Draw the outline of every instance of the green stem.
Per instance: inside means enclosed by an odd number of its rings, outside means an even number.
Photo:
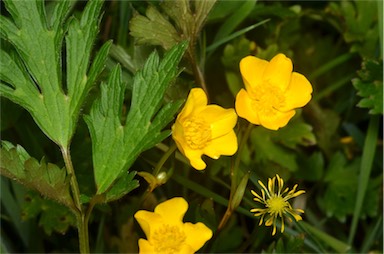
[[[209,98],[208,90],[205,81],[204,76],[197,62],[195,54],[194,45],[192,45],[190,44],[194,42],[190,42],[189,47],[187,52],[188,54],[189,60],[191,64],[196,83],[204,90],[208,98]]]
[[[175,151],[177,147],[175,143],[173,143],[168,149],[167,151],[162,157],[157,164],[153,172],[153,176],[157,177],[156,176],[160,173],[160,171],[164,164],[173,153]]]
[[[217,230],[219,231],[224,227],[231,216],[233,212],[236,208],[231,205],[235,194],[239,184],[239,179],[240,179],[239,175],[240,167],[239,168],[241,158],[241,154],[246,144],[252,129],[253,129],[253,124],[249,123],[243,135],[239,144],[239,147],[237,155],[235,161],[231,167],[231,173],[230,171],[231,181],[231,186],[229,202],[225,213],[222,218],[220,222]]]
[[[70,178],[70,183],[72,194],[76,208],[77,209],[75,213],[76,216],[79,239],[80,253],[89,253],[89,250],[88,223],[82,208],[80,200],[80,192],[78,184],[74,170],[70,154],[69,147],[61,147],[62,155],[66,166],[67,174]]]

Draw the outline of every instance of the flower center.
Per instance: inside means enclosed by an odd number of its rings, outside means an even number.
[[[279,214],[283,212],[287,206],[287,202],[282,198],[284,197],[278,196],[272,196],[271,198],[266,201],[266,206],[269,207],[270,213],[273,214],[279,213]]]
[[[253,99],[252,105],[256,111],[262,113],[260,114],[269,115],[273,114],[276,112],[273,110],[277,110],[285,105],[285,98],[280,88],[277,87],[269,84],[265,84],[267,85],[260,86],[252,92],[251,96],[252,96],[254,100]]]
[[[154,247],[156,253],[161,254],[170,254],[179,253],[181,249],[181,246],[185,243],[186,237],[185,233],[180,229],[180,227],[168,225],[164,225],[160,228],[154,231],[154,232],[151,238],[151,243]]]
[[[190,148],[194,149],[195,150],[199,149],[203,149],[211,139],[211,131],[210,127],[204,120],[196,118],[197,117],[193,117],[186,120],[183,125],[184,129],[184,134],[186,142]]]

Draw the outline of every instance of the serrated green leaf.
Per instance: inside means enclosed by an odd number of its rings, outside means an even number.
[[[107,191],[106,198],[106,202],[108,202],[116,200],[120,198],[138,187],[139,187],[139,183],[138,181],[133,179],[136,174],[136,172],[129,172],[120,177],[108,192]]]
[[[274,132],[274,140],[288,147],[294,149],[299,145],[306,146],[316,145],[316,138],[312,131],[313,130],[312,126],[300,121],[296,120],[289,123],[286,127],[282,128],[278,131]]]
[[[39,162],[34,158],[30,157],[28,153],[20,146],[13,146],[10,142],[2,141],[2,146],[0,150],[0,173],[5,176],[13,180],[15,180],[30,188],[37,190],[43,195],[49,198],[57,201],[71,208],[73,207],[73,201],[69,189],[69,182],[67,178],[65,169],[61,169],[57,166],[55,164],[47,163],[43,160]]]
[[[371,109],[369,111],[370,114],[383,114],[383,62],[381,61],[379,62],[371,60],[367,60],[363,62],[362,69],[358,73],[360,78],[356,78],[352,80],[353,85],[358,91],[359,96],[363,97],[358,104],[359,107]]]
[[[255,154],[255,158],[256,162],[261,163],[271,162],[280,165],[281,167],[289,169],[291,171],[297,171],[298,167],[296,160],[296,154],[292,151],[289,150],[274,142],[272,137],[274,131],[268,130],[264,128],[259,127],[254,129],[251,134],[252,145],[254,146]]]
[[[137,14],[130,20],[130,34],[137,39],[137,43],[147,43],[153,45],[161,45],[164,49],[169,49],[176,44],[180,42],[184,39],[188,39],[193,45],[197,37],[201,30],[206,19],[216,0],[194,1],[185,0],[173,1],[165,0],[160,5],[164,15],[152,5],[149,5],[146,11],[146,16]],[[168,19],[169,17],[175,25],[175,27]]]
[[[130,34],[137,39],[137,42],[142,44],[147,43],[153,45],[161,45],[164,49],[169,49],[176,44],[182,40],[173,26],[154,6],[150,5],[146,11],[146,17],[138,14],[134,15],[130,22]]]
[[[92,46],[97,34],[99,15],[103,1],[99,0],[89,1],[79,21],[75,18],[70,19],[69,24],[64,24],[72,3],[68,1],[61,1],[57,3],[48,22],[45,12],[44,1],[12,1],[6,0],[5,6],[11,15],[13,21],[0,15],[0,34],[15,47],[17,54],[10,53],[0,49],[1,64],[0,69],[0,95],[8,98],[28,110],[40,128],[49,138],[62,147],[68,146],[76,126],[80,108],[90,87],[94,82],[97,76],[101,72],[103,65],[100,61],[105,60],[107,47],[103,47],[90,72],[88,78],[87,74]],[[62,42],[66,32],[66,68],[62,69]],[[66,75],[67,84],[62,84],[62,77]]]
[[[320,206],[329,217],[335,217],[340,221],[344,222],[348,216],[354,213],[357,191],[356,186],[358,186],[358,173],[361,162],[361,158],[358,158],[350,162],[348,162],[345,156],[341,153],[337,153],[332,157],[326,172],[326,174],[324,179],[327,184],[324,193],[318,201]],[[378,198],[373,198],[371,199],[365,199],[361,216],[363,217],[367,215],[375,215],[378,205]],[[376,178],[370,180],[369,188],[366,195],[376,197],[380,188]]]
[[[137,72],[134,78],[131,106],[125,122],[126,123],[122,123],[121,109],[124,97],[125,87],[121,80],[121,71],[119,65],[112,70],[107,84],[102,84],[101,89],[101,98],[95,101],[88,116],[85,116],[85,120],[89,128],[92,140],[93,158],[94,171],[97,188],[97,194],[105,193],[120,176],[126,172],[141,152],[149,148],[166,137],[171,132],[162,130],[171,119],[180,105],[179,102],[170,103],[160,110],[164,94],[170,83],[179,73],[177,67],[186,48],[187,43],[185,42],[176,46],[166,53],[161,62],[156,52],[151,54],[142,70]]]

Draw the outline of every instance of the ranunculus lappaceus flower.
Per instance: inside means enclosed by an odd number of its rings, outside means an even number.
[[[184,107],[177,117],[176,121],[172,127],[172,136],[176,143],[178,148],[189,160],[191,165],[198,170],[202,170],[206,168],[206,164],[201,157],[204,154],[214,159],[218,159],[222,155],[233,155],[237,150],[238,146],[237,141],[237,137],[233,129],[237,122],[237,116],[234,109],[225,109],[217,105],[207,105],[207,97],[204,91],[200,88],[193,88],[190,92]]]
[[[250,211],[255,213],[254,216],[261,216],[259,224],[260,226],[263,222],[266,216],[265,226],[269,226],[273,225],[273,230],[272,235],[275,235],[276,231],[276,222],[278,217],[282,218],[281,219],[281,233],[285,232],[284,231],[284,220],[285,216],[289,221],[292,221],[291,216],[297,221],[302,220],[300,214],[305,212],[301,209],[293,209],[291,205],[288,201],[290,199],[298,196],[306,192],[303,190],[296,191],[298,184],[294,185],[293,189],[289,191],[288,187],[284,189],[284,182],[282,178],[278,175],[274,177],[268,179],[268,188],[259,180],[258,182],[262,188],[261,191],[261,196],[251,189],[251,193],[255,196],[254,201],[261,203],[265,207],[251,209]]]
[[[143,230],[148,240],[143,239],[139,239],[139,253],[153,254],[157,253],[160,254],[180,254],[194,253],[198,250],[212,237],[212,231],[204,224],[200,222],[195,224],[187,222],[183,224],[183,218],[188,208],[188,203],[182,197],[175,197],[157,205],[157,206],[153,212],[142,210],[138,211],[134,216]]]
[[[305,106],[311,100],[312,86],[305,76],[296,72],[292,72],[293,68],[292,61],[283,54],[277,54],[270,62],[253,56],[247,56],[240,61],[240,70],[245,85],[245,89],[241,89],[236,98],[236,111],[239,116],[246,119],[251,123],[256,125],[260,125],[272,130],[276,130],[287,125],[289,121],[295,114],[295,109]]]

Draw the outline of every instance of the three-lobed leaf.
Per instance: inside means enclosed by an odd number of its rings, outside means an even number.
[[[14,46],[15,51],[7,52],[1,48],[0,53],[1,62],[0,69],[0,95],[8,98],[28,110],[38,125],[49,138],[62,147],[67,147],[75,130],[80,109],[87,93],[97,76],[102,71],[110,43],[106,44],[100,51],[89,70],[91,51],[92,46],[97,34],[101,7],[104,1],[94,0],[88,2],[80,20],[72,17],[66,25],[66,18],[72,6],[71,0],[59,1],[56,5],[49,19],[45,12],[44,1],[14,1],[6,0],[5,5],[13,20],[0,15],[0,35]],[[62,51],[64,39],[66,43],[66,73],[62,67],[62,59],[64,55]],[[68,81],[64,85],[63,80]]]
[[[138,71],[134,78],[131,106],[125,122],[122,122],[122,108],[125,90],[125,86],[122,81],[120,66],[116,66],[112,71],[107,82],[101,85],[101,97],[94,102],[89,115],[85,117],[92,139],[93,161],[95,178],[98,195],[107,192],[112,186],[131,166],[141,152],[160,142],[170,134],[169,130],[161,131],[172,118],[180,106],[180,102],[172,102],[161,107],[166,89],[179,73],[178,64],[188,44],[184,42],[172,48],[161,61],[156,51],[150,55],[142,70]]]

